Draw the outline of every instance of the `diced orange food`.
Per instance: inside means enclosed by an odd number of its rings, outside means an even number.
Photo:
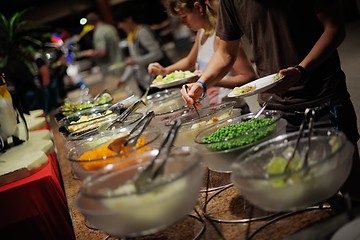
[[[149,146],[143,146],[147,143],[145,137],[141,136],[138,140],[135,146],[136,151],[130,151],[130,147],[124,145],[122,149],[119,153],[109,150],[107,145],[112,142],[111,140],[108,144],[104,144],[100,146],[85,152],[78,158],[80,165],[86,170],[96,170],[103,167],[108,164],[118,161],[122,160],[133,155],[142,153],[151,149]],[[124,168],[129,166],[134,165],[138,162],[136,158],[135,160],[123,162]],[[99,160],[92,160],[97,159]]]

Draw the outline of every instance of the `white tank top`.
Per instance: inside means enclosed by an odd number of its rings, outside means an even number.
[[[198,30],[200,31],[198,42],[198,50],[197,61],[198,69],[202,71],[204,71],[214,53],[214,49],[215,33],[208,37],[204,44],[201,44],[201,39],[202,39],[205,32],[205,30],[203,29]]]
[[[200,32],[198,40],[198,45],[197,66],[199,70],[204,71],[210,60],[214,54],[215,53],[214,49],[215,39],[215,33],[214,33],[208,37],[206,41],[202,44],[201,45],[201,40],[205,32],[205,30],[200,28]],[[216,87],[218,96],[215,98],[209,100],[215,104],[224,101],[228,100],[227,95],[233,90],[231,89],[220,87]],[[236,100],[237,102],[237,106],[242,106],[246,103],[245,100],[241,98],[237,98]]]

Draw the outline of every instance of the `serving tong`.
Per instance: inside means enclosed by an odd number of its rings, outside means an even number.
[[[168,133],[166,137],[160,147],[158,153],[151,161],[146,167],[146,168],[134,177],[134,184],[138,193],[143,193],[151,187],[151,183],[157,178],[162,175],[164,171],[164,167],[168,158],[172,146],[176,136],[179,128],[181,125],[181,121],[177,120],[174,120]],[[161,163],[157,163],[157,159],[161,159]]]
[[[258,118],[260,116],[267,106],[269,102],[272,98],[272,96],[269,96],[267,100],[264,102],[262,106],[258,111],[253,118]]]
[[[300,140],[303,137],[304,133],[305,123],[308,122],[308,133],[304,159],[302,167],[305,171],[302,175],[302,177],[306,176],[309,170],[308,169],[308,159],[310,148],[311,139],[314,122],[315,113],[315,109],[311,108],[307,108],[304,113],[304,118],[300,126],[299,130],[299,134],[296,141],[294,149],[289,159],[288,160],[284,170],[284,174],[290,171],[290,165],[294,158],[299,146]]]
[[[121,114],[104,129],[108,130],[112,129],[115,125],[121,124],[125,121],[128,116],[139,108],[147,105],[147,96],[150,89],[150,87],[149,86],[143,96],[132,104]]]
[[[118,138],[113,141],[108,145],[108,149],[115,152],[120,152],[123,146],[129,146],[134,147],[137,142],[137,141],[147,127],[148,126],[155,115],[156,114],[152,111],[151,111],[139,121],[130,132],[130,133],[124,136]],[[141,129],[134,136],[133,134],[141,127]]]

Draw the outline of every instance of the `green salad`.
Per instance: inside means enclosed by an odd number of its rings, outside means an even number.
[[[104,93],[95,99],[82,102],[65,102],[63,106],[61,108],[63,114],[65,115],[69,115],[80,110],[87,109],[85,108],[90,108],[96,106],[111,102],[112,100],[112,98],[110,94],[108,93]]]
[[[171,73],[166,75],[165,77],[161,75],[159,75],[153,80],[153,84],[156,85],[164,84],[167,83],[172,82],[177,80],[191,77],[195,75],[195,74],[190,71],[185,71],[177,70]]]

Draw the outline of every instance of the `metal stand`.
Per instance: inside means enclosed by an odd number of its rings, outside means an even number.
[[[250,240],[257,234],[269,225],[274,223],[285,218],[293,216],[297,214],[303,213],[308,211],[317,210],[327,209],[331,209],[331,207],[329,206],[317,205],[319,206],[313,206],[302,210],[291,212],[282,213],[278,213],[274,218],[268,221],[255,230],[254,232],[250,234],[250,228],[251,222],[248,223],[245,240]],[[250,219],[253,212],[253,211],[251,211],[249,217]]]
[[[227,184],[216,187],[210,188],[210,182],[211,180],[210,179],[211,171],[208,167],[207,171],[206,182],[206,188],[201,190],[200,189],[200,193],[206,193],[215,192],[219,190],[221,190],[225,188],[234,185],[231,183]]]
[[[207,211],[207,205],[217,196],[221,193],[228,189],[229,189],[235,185],[231,184],[230,184],[226,186],[217,191],[209,198],[209,192],[206,192],[204,206],[203,204],[203,209],[202,209],[204,217],[209,220],[212,221],[219,223],[247,223],[253,221],[265,220],[273,217],[279,215],[279,213],[269,213],[262,216],[257,217],[253,217],[252,215],[248,218],[236,219],[234,220],[217,218],[213,216],[210,215]],[[243,198],[244,204],[244,206],[249,205],[250,207],[254,207],[244,199]],[[217,204],[222,204],[221,202]],[[245,206],[244,209],[246,208]]]

